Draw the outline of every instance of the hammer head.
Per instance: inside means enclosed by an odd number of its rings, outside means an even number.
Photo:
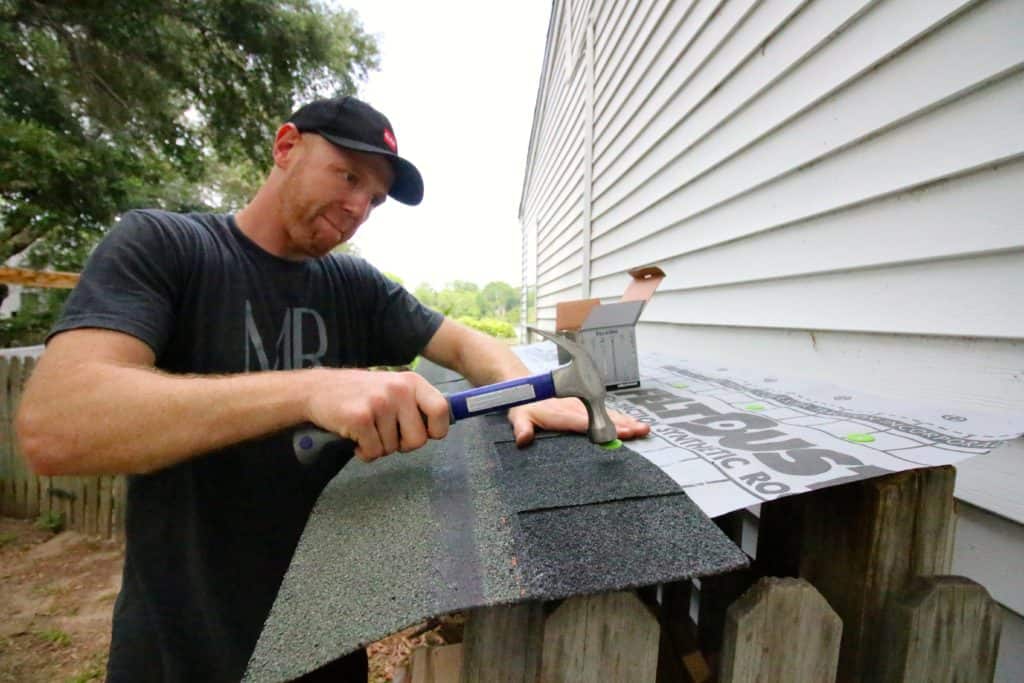
[[[551,372],[557,397],[576,397],[582,400],[588,413],[588,437],[591,442],[598,444],[609,443],[617,438],[617,429],[608,414],[605,402],[606,391],[603,378],[589,354],[583,346],[571,340],[530,326],[530,330],[551,341],[566,351],[571,359],[569,363]]]

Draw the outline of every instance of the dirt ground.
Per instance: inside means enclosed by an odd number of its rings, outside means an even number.
[[[83,681],[103,680],[110,635],[111,613],[120,584],[123,549],[119,544],[95,539],[68,531],[56,534],[36,527],[31,521],[0,518],[0,682],[25,683],[60,681]]]
[[[109,645],[112,610],[120,585],[124,553],[122,544],[93,538],[70,531],[55,534],[39,528],[31,521],[0,517],[0,683],[34,683],[103,681]],[[416,626],[370,646],[371,683],[390,681],[396,668],[406,664],[414,647],[454,642],[461,638],[461,618],[452,617]]]

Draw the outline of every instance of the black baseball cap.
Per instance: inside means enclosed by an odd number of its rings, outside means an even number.
[[[423,181],[419,172],[413,164],[397,155],[397,143],[391,124],[385,116],[364,102],[354,97],[347,96],[314,101],[298,109],[288,120],[301,132],[314,132],[341,148],[382,155],[388,158],[393,168],[395,177],[388,194],[398,201],[410,205],[420,204],[423,196]]]

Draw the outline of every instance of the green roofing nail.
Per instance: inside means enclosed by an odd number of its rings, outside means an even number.
[[[689,385],[685,383],[674,383],[670,386],[672,386],[676,388],[688,388]]]
[[[870,434],[862,433],[856,433],[854,434],[850,434],[846,436],[846,439],[851,442],[858,443],[869,443],[875,441],[875,437]]]
[[[754,404],[749,404],[745,406],[745,410],[757,412],[765,410],[767,408],[763,404],[753,403]]]
[[[622,441],[617,438],[608,442],[598,445],[602,448],[606,450],[614,450],[620,448],[622,445]]]

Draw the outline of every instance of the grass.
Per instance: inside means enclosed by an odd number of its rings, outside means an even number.
[[[69,589],[68,584],[58,582],[42,585],[37,585],[32,588],[32,592],[37,595],[44,597],[62,597],[68,593]]]
[[[110,591],[102,594],[97,597],[97,602],[106,603],[111,603],[115,602],[118,595],[118,591]]]
[[[91,681],[99,681],[103,679],[105,675],[105,668],[101,666],[93,666],[68,678],[66,683],[87,683]]]
[[[87,683],[91,681],[101,681],[105,678],[106,672],[106,654],[94,656],[85,669],[66,679],[66,683]]]
[[[13,542],[18,538],[17,534],[9,532],[0,533],[0,547],[2,547],[9,543]]]
[[[70,645],[71,639],[67,633],[59,629],[46,629],[48,630],[39,631],[38,634],[41,638],[49,642],[62,647]]]
[[[43,529],[48,530],[55,534],[58,533],[64,529],[65,521],[64,514],[59,512],[55,512],[51,510],[40,514],[36,521],[36,527]]]

